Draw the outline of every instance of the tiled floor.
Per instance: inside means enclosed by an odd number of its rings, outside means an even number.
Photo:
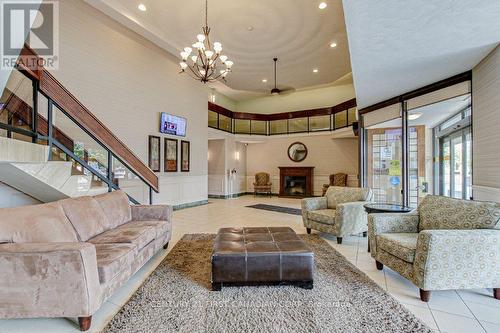
[[[367,252],[367,239],[359,236],[345,237],[342,245],[336,244],[335,237],[322,234],[325,240],[400,302],[437,332],[457,333],[462,332],[472,333],[477,332],[500,333],[500,301],[493,299],[491,290],[442,291],[433,292],[430,303],[422,303],[418,296],[418,289],[405,279],[386,267],[383,271],[378,271],[373,260]],[[237,199],[221,200],[210,200],[210,204],[174,212],[173,227],[173,236],[169,250],[185,233],[215,233],[220,227],[229,226],[289,226],[299,233],[305,233],[300,216],[260,210],[244,207],[251,204],[261,203],[300,208],[300,201],[295,199],[272,198],[245,196]],[[157,254],[148,264],[132,277],[130,281],[108,300],[93,317],[92,332],[99,332],[141,284],[149,274],[167,254],[168,250]],[[79,332],[74,319],[64,319],[30,319],[0,320],[0,333],[35,332],[40,333]]]

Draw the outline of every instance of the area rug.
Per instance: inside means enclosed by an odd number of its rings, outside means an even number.
[[[256,205],[252,205],[246,206],[246,207],[264,210],[277,212],[290,214],[295,215],[301,215],[301,209],[287,207],[271,205],[263,204],[254,204]]]
[[[224,287],[220,292],[210,291],[210,257],[215,234],[187,234],[178,242],[165,259],[112,320],[104,331],[108,333],[129,332],[197,332],[223,333],[258,332],[314,333],[321,332],[431,332],[430,329],[317,235],[300,235],[315,253],[316,269],[313,291],[291,286]]]

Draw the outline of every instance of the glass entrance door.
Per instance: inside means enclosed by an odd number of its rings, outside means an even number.
[[[402,156],[402,132],[401,128],[387,126],[386,128],[383,123],[379,128],[368,129],[367,134],[368,138],[368,161],[367,169],[368,175],[367,179],[369,187],[373,190],[375,202],[402,204],[402,172],[401,168]],[[401,121],[398,119],[387,125]]]
[[[441,153],[440,160],[440,194],[443,195],[461,199],[470,199],[472,193],[471,184],[472,159],[471,156],[471,127],[456,131],[444,137],[440,138],[440,149]]]

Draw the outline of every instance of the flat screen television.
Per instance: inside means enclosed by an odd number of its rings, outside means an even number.
[[[174,135],[181,136],[186,136],[186,118],[180,117],[165,113],[161,113],[160,128],[161,133]]]

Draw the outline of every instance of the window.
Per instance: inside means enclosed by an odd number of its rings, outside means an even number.
[[[269,122],[270,130],[270,134],[286,134],[288,130],[288,121],[285,119],[281,120],[277,120],[271,121]]]
[[[289,124],[288,125],[289,131],[287,132],[291,133],[306,132],[308,131],[308,118],[306,117],[302,117],[304,118],[300,118],[290,119],[288,120]]]
[[[219,129],[229,132],[232,132],[232,118],[219,114]]]
[[[251,123],[251,133],[254,134],[263,135],[267,135],[267,123],[266,121],[262,121],[252,120]]]
[[[336,129],[348,126],[347,125],[347,111],[343,111],[336,113],[334,116],[334,124],[335,129]]]
[[[331,115],[325,115],[323,116],[318,116],[310,117],[309,120],[309,130],[312,131],[319,131],[330,130]]]
[[[234,122],[234,126],[235,130],[234,131],[235,133],[248,134],[250,133],[250,120],[242,119],[235,119]]]
[[[217,113],[212,111],[208,111],[208,126],[214,128],[218,128],[218,115]]]

